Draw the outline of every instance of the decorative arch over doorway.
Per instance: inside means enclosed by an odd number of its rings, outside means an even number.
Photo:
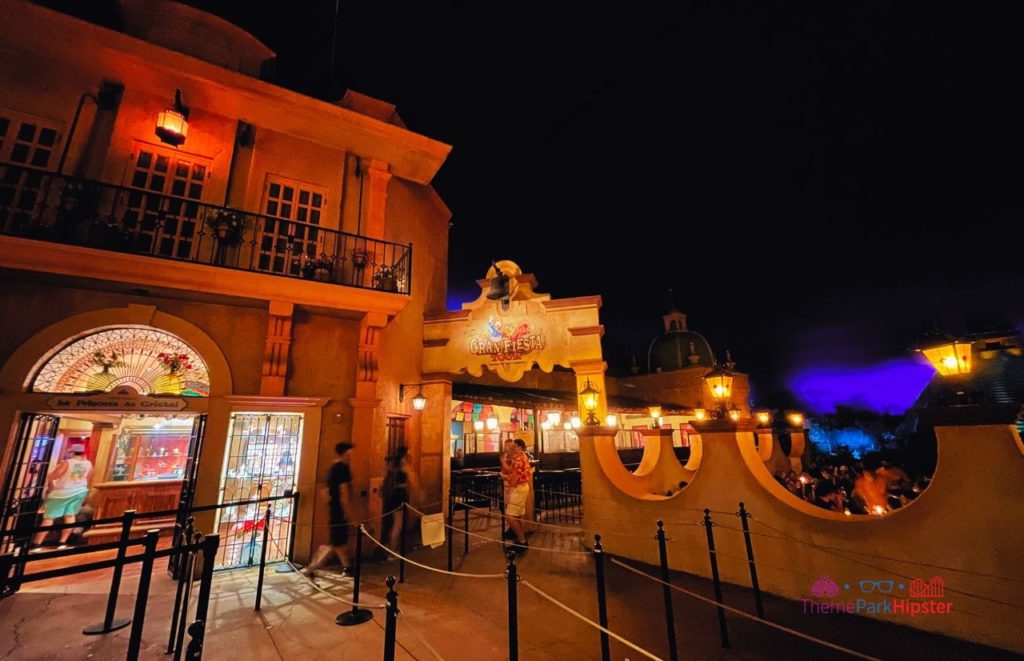
[[[46,391],[61,384],[73,384],[89,377],[88,362],[96,356],[81,351],[95,345],[94,351],[104,351],[102,362],[111,362],[110,351],[120,347],[131,347],[134,341],[135,369],[143,374],[122,374],[124,382],[141,394],[147,394],[139,383],[147,379],[156,380],[160,371],[169,372],[171,367],[159,357],[161,342],[165,348],[178,351],[177,356],[184,355],[192,368],[186,370],[180,362],[178,368],[186,378],[180,379],[182,388],[187,388],[189,380],[195,385],[206,385],[205,392],[183,392],[179,390],[176,394],[207,396],[227,395],[232,393],[232,379],[227,361],[217,343],[194,324],[150,306],[131,305],[121,308],[106,308],[68,317],[41,330],[17,349],[0,370],[0,389],[11,391],[14,383],[21,392]],[[119,384],[100,387],[98,381],[93,381],[91,390],[112,390]],[[152,390],[159,393],[161,386],[174,387],[163,380]],[[97,362],[96,372],[102,372],[102,366]],[[112,367],[108,371],[116,374],[117,368]],[[167,394],[175,391],[161,390]]]

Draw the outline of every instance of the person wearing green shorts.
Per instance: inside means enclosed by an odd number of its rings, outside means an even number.
[[[93,468],[92,463],[84,457],[84,445],[75,444],[70,447],[70,455],[66,460],[59,462],[49,477],[49,488],[45,500],[42,527],[52,526],[54,520],[62,519],[66,524],[74,524],[76,516],[81,508],[89,491],[89,483]],[[69,526],[60,530],[60,548],[64,548],[73,528]],[[36,533],[33,551],[41,550],[41,545],[48,532],[44,530]]]

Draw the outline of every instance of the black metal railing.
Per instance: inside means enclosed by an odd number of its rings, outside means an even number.
[[[0,230],[2,234],[282,276],[404,294],[411,293],[412,246],[355,235],[307,223],[202,203],[196,199],[165,195],[134,188],[112,185],[7,163],[0,163]]]
[[[579,469],[569,470],[539,471],[534,474],[534,516],[536,520],[551,523],[581,524],[583,511],[581,473]]]

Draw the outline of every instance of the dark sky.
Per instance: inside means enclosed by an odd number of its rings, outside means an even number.
[[[933,318],[962,333],[965,313],[992,310],[1018,326],[1024,321],[1024,268],[1020,265],[1024,112],[1020,99],[1022,52],[1019,15],[981,5],[817,2],[780,8],[761,2],[679,2],[671,9],[633,2],[607,10],[581,5],[448,2],[394,4],[340,2],[333,88],[329,68],[333,1],[285,11],[282,4],[198,3],[244,26],[278,52],[280,83],[320,96],[337,96],[347,87],[393,102],[410,128],[455,146],[434,184],[452,210],[450,292],[468,297],[492,259],[513,258],[555,296],[602,294],[606,354],[613,368],[627,366],[632,353],[644,360],[648,342],[658,333],[671,286],[677,304],[719,352],[731,347],[740,370],[751,372],[757,397],[765,403],[785,403],[787,378],[800,368],[825,364],[855,366],[906,356],[922,323]]]

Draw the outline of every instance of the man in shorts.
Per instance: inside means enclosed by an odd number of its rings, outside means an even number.
[[[337,458],[328,470],[326,489],[329,507],[330,547],[321,547],[306,570],[307,575],[312,576],[313,572],[323,566],[332,549],[340,561],[345,577],[350,575],[350,565],[348,549],[350,526],[346,518],[346,511],[350,509],[352,476],[350,466],[350,451],[354,446],[347,442],[339,442],[335,447]]]
[[[525,441],[521,439],[515,439],[512,453],[508,463],[508,489],[506,503],[506,516],[509,528],[515,536],[514,544],[520,552],[525,551],[528,545],[526,540],[522,518],[525,514],[530,493],[530,481],[531,467],[527,458]]]
[[[88,494],[93,465],[84,455],[85,450],[83,444],[73,444],[69,450],[69,455],[66,460],[60,461],[48,477],[48,489],[45,500],[42,527],[52,526],[54,520],[61,520],[65,523],[72,525]],[[60,530],[60,549],[66,548],[66,543],[72,532],[72,527],[68,526]],[[33,552],[39,552],[48,531],[41,531],[35,535]]]

